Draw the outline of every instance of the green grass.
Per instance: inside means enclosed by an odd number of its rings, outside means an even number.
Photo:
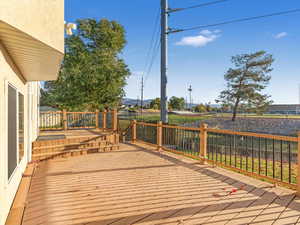
[[[177,115],[169,115],[169,124],[176,125],[182,125],[180,124],[195,122],[201,120],[202,120],[213,117],[211,115],[195,116]],[[137,115],[136,120],[141,121],[152,123],[158,123],[156,122],[160,121],[160,115],[158,114],[154,115],[148,115],[138,116]]]

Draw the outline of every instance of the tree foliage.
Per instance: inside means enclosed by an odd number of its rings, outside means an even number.
[[[207,108],[206,105],[205,105],[201,103],[201,104],[195,106],[193,110],[196,112],[202,113],[207,112]]]
[[[245,54],[239,55],[232,57],[232,62],[235,67],[234,69],[230,68],[227,72],[224,77],[227,83],[227,89],[221,92],[219,97],[216,101],[217,103],[221,103],[223,107],[230,107],[233,112],[232,121],[235,121],[237,112],[241,109],[245,110],[249,109],[254,110],[258,113],[262,113],[272,101],[269,100],[270,96],[261,92],[266,88],[271,78],[269,74],[272,70],[271,66],[274,60],[272,55],[268,54],[264,51],[259,51],[252,54]]]
[[[181,98],[173,96],[172,96],[169,101],[169,105],[170,109],[177,110],[183,110],[185,106],[185,99],[181,97]]]
[[[160,109],[160,98],[157,98],[153,99],[150,103],[150,108],[153,109]]]
[[[84,19],[82,20],[77,20],[78,30],[75,34],[66,38],[65,43],[66,47],[65,51],[65,55],[57,81],[47,82],[42,101],[53,106],[70,110],[91,110],[116,107],[124,95],[124,89],[127,77],[131,74],[123,59],[120,58],[120,54],[126,45],[125,32],[124,28],[115,21],[109,21],[105,19],[98,21],[91,19]]]

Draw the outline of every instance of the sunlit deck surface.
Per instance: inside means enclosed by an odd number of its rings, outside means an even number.
[[[293,191],[282,188],[276,188],[269,184],[225,170],[207,165],[201,165],[196,161],[165,152],[157,152],[154,148],[143,145],[136,146],[121,144],[121,150],[109,152],[52,160],[40,163],[33,176],[23,219],[23,225],[56,224],[66,225],[71,224],[99,225],[110,224],[116,225],[139,224],[162,224],[166,225],[213,224],[300,224],[300,199],[295,196]],[[227,193],[235,188],[239,188],[235,193],[228,195]],[[239,189],[245,184],[245,188]]]
[[[65,130],[67,131],[61,130],[56,130],[40,131],[39,135],[38,140],[50,140],[65,139],[81,137],[88,136],[96,136],[103,135],[109,133],[109,132],[101,130],[102,129],[84,129],[80,130],[76,129],[78,130]]]

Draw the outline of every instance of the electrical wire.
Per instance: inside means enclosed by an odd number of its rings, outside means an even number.
[[[194,30],[198,29],[202,29],[212,27],[224,25],[236,23],[247,21],[255,20],[265,18],[277,16],[289,14],[293,13],[300,12],[300,9],[296,9],[292,10],[284,11],[268,14],[259,16],[249,17],[239,19],[231,20],[213,24],[203,25],[191,27],[190,28],[178,29],[171,30],[167,33],[169,34],[181,32]]]
[[[213,5],[229,1],[231,0],[218,0],[216,1],[205,3],[200,4],[187,7],[183,8],[178,8],[170,9],[169,8],[168,13],[173,13],[186,10],[197,8]]]

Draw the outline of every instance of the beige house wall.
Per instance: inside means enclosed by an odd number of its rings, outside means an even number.
[[[63,27],[64,19],[64,0],[1,0],[0,3],[0,12],[0,20],[28,34],[34,38],[54,48],[60,52],[64,52],[64,25]]]
[[[31,159],[31,151],[32,141],[36,140],[38,135],[39,113],[39,104],[40,86],[39,81],[45,80],[49,77],[54,80],[57,76],[57,73],[64,50],[64,0],[0,0],[0,225],[4,224],[19,185],[22,175],[28,163]],[[8,84],[12,85],[16,90],[24,95],[24,156],[22,160],[18,165],[10,179],[8,179],[8,162],[7,158],[8,154],[8,143],[7,98]],[[26,46],[31,48],[22,48],[23,41],[27,41]],[[51,72],[48,77],[44,75],[50,70]],[[28,67],[28,62],[32,63],[31,67]],[[33,52],[37,53],[38,57],[31,53]],[[15,38],[19,41],[14,42]],[[31,74],[34,70],[34,75]],[[31,80],[35,81],[29,82]]]

